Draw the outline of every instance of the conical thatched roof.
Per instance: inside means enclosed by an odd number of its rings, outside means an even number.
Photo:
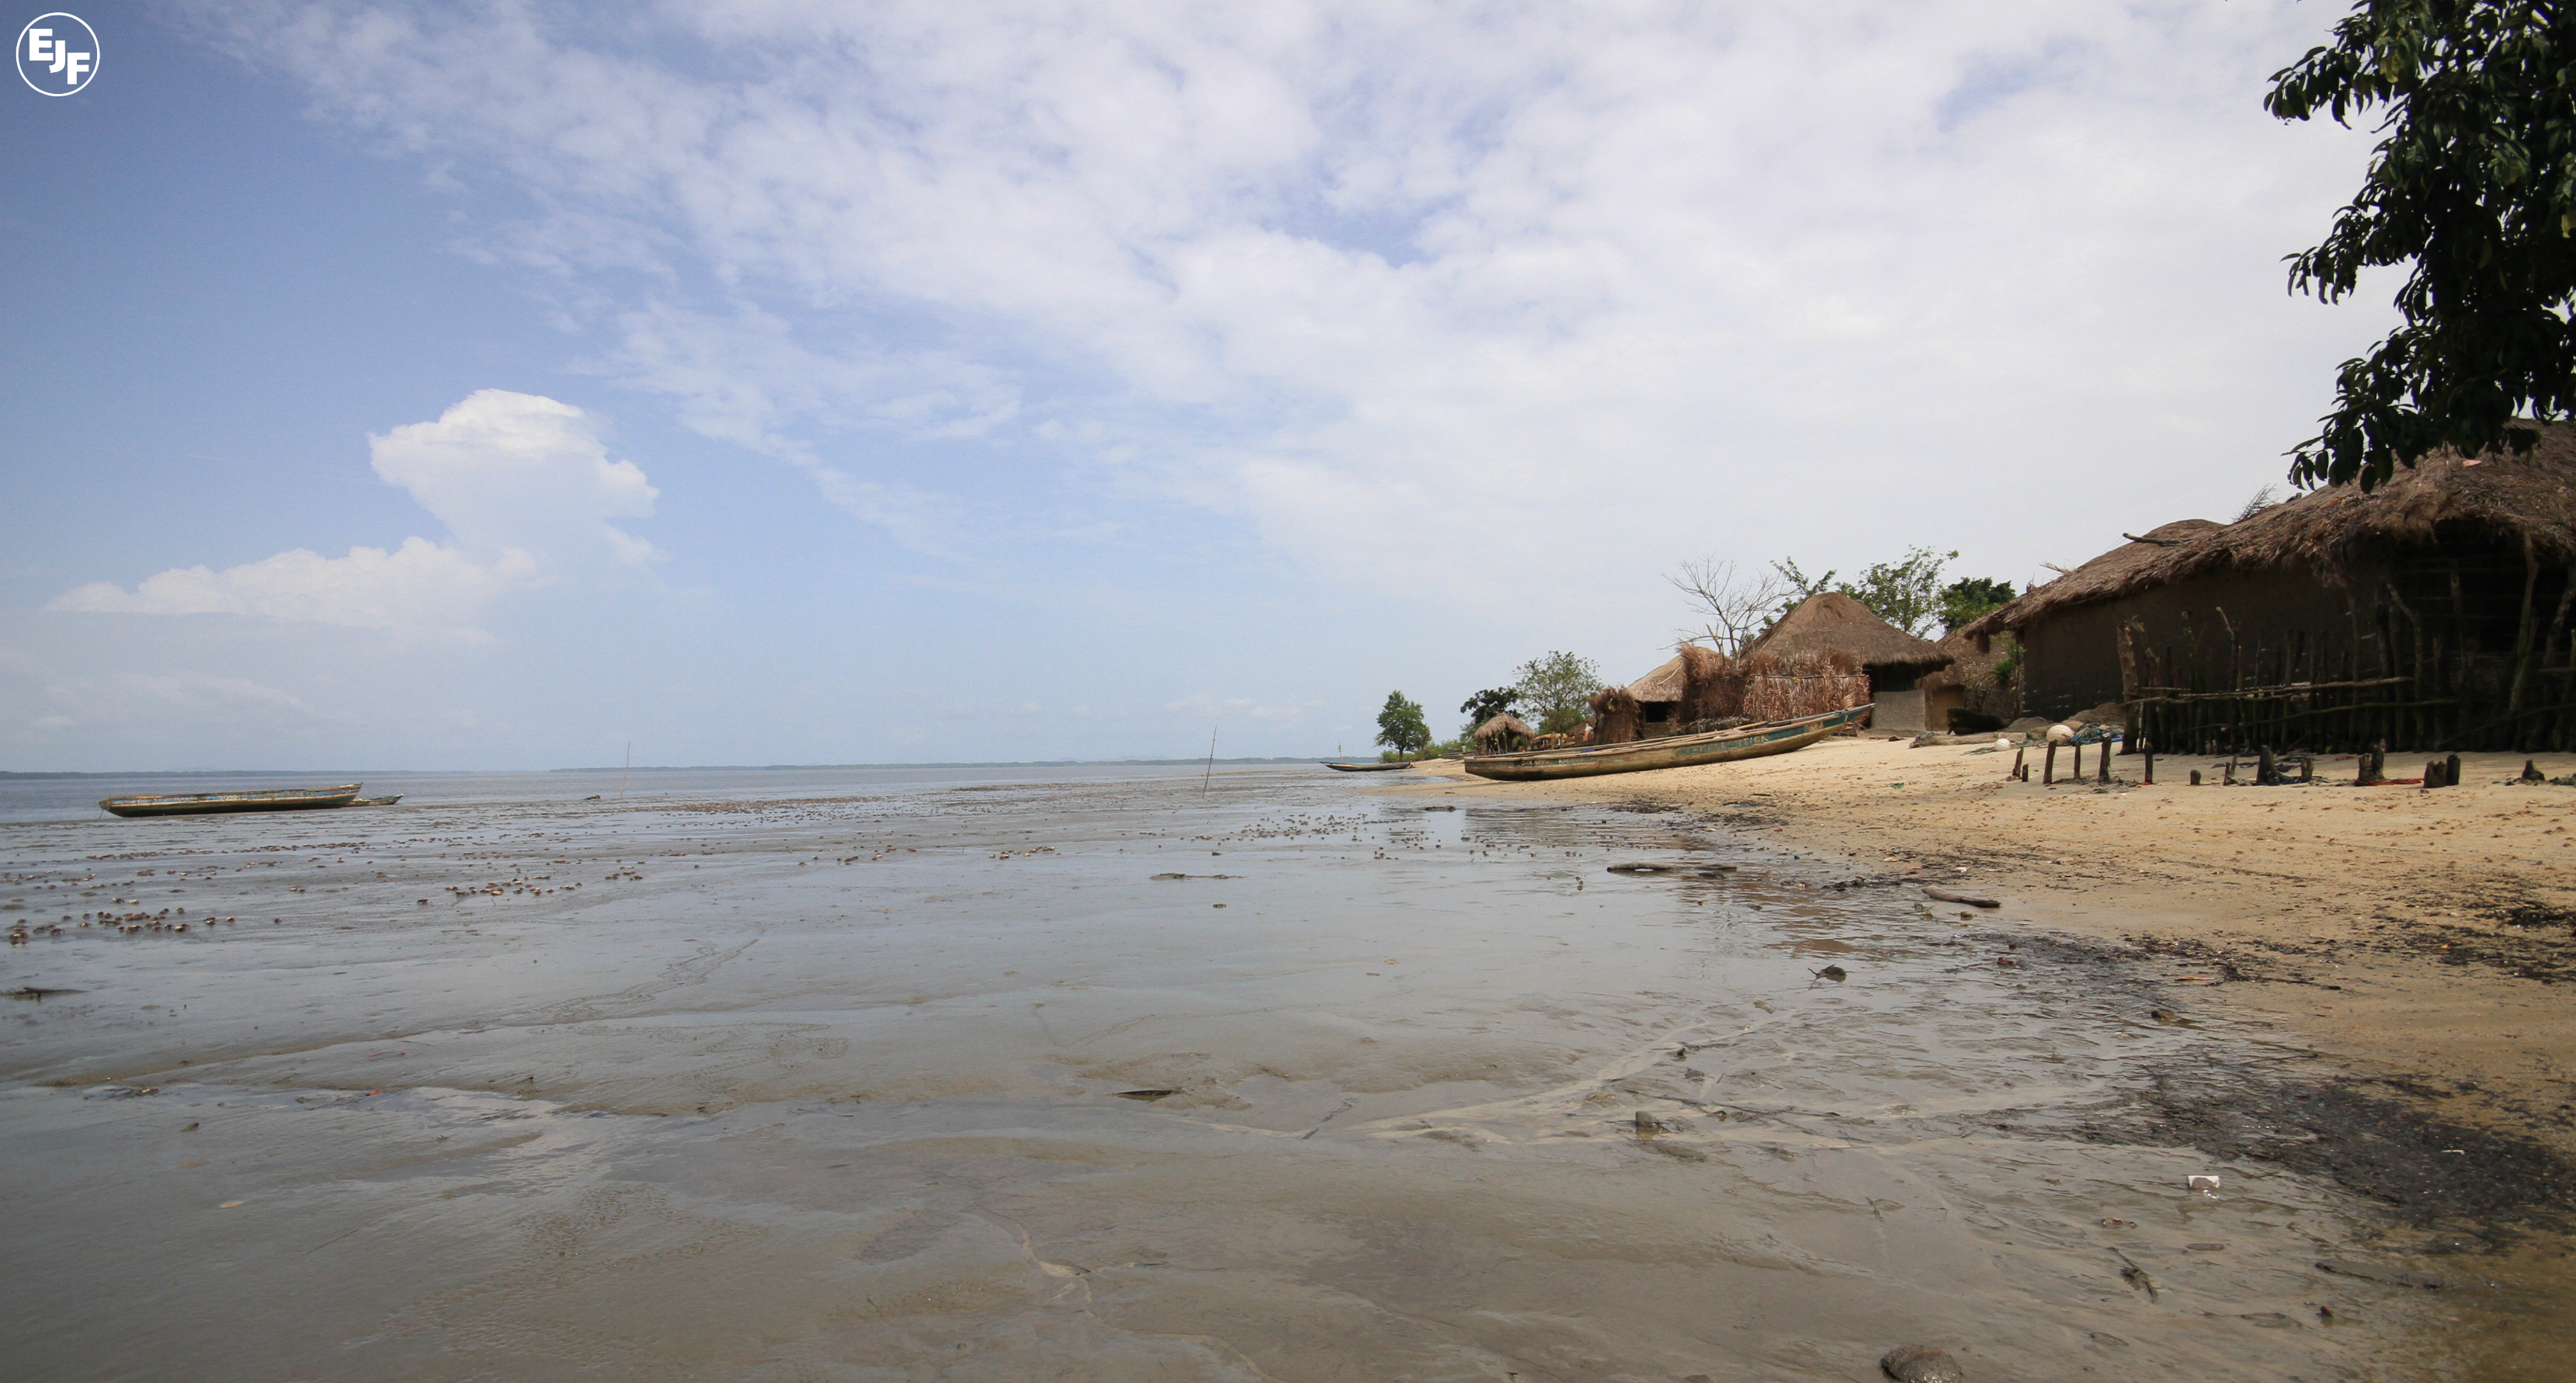
[[[2542,427],[2540,442],[2528,457],[2489,454],[2470,460],[2449,452],[2428,456],[2367,495],[2351,484],[2312,491],[2226,526],[2197,521],[2166,525],[2141,537],[2181,539],[2165,543],[2133,541],[1987,615],[1961,632],[1982,636],[2022,627],[2045,613],[2121,596],[2214,571],[2302,567],[2329,581],[2340,581],[2365,550],[2474,535],[2518,547],[2528,540],[2537,556],[2554,563],[2576,562],[2576,425]]]
[[[1747,648],[1746,657],[1765,652],[1785,660],[1839,649],[1866,666],[1929,668],[1946,664],[1951,657],[1932,643],[1891,626],[1850,595],[1829,591],[1812,595],[1795,606]]]
[[[1480,740],[1506,735],[1513,735],[1534,738],[1540,733],[1516,716],[1508,712],[1501,712],[1476,727],[1471,733],[1470,738]]]
[[[1639,702],[1677,702],[1683,699],[1687,688],[1687,677],[1683,656],[1678,655],[1627,685],[1627,689]]]

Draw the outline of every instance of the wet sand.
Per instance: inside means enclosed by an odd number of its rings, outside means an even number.
[[[2241,1022],[2271,1024],[2288,1042],[2326,1057],[2341,1081],[2401,1117],[2487,1131],[2526,1149],[2507,1160],[2452,1154],[2475,1168],[2345,1167],[2348,1177],[2421,1220],[2483,1228],[2562,1317],[2576,1304],[2576,1275],[2566,1267],[2567,1163],[2576,1153],[2576,895],[2576,788],[2518,783],[2527,755],[2467,754],[2459,788],[2356,787],[2351,757],[2318,760],[2313,785],[2219,787],[2226,759],[2159,755],[2154,786],[2140,785],[2141,759],[2115,758],[2113,786],[2100,785],[2090,750],[2082,782],[2033,783],[2006,781],[2013,753],[1869,736],[1833,739],[1798,754],[1734,765],[1543,784],[1496,784],[1435,768],[1404,789],[1427,800],[1619,803],[1677,810],[1919,897],[1921,883],[1996,899],[1991,925],[2118,944],[2146,957],[2171,991]],[[2481,1364],[2499,1377],[2564,1377],[2569,1339],[2504,1346]],[[2576,772],[2576,756],[2538,755],[2537,767],[2552,778]],[[2421,765],[2391,761],[2390,773],[2413,775]]]
[[[2178,1128],[2217,1109],[2172,1076],[2296,1094],[2335,1076],[2335,1055],[2184,980],[2176,962],[1874,888],[1777,819],[1627,809],[1637,784],[1597,802],[1463,785],[1379,785],[1294,769],[1176,782],[945,785],[772,799],[672,791],[649,803],[462,803],[370,814],[0,825],[0,918],[65,927],[8,950],[0,982],[55,991],[0,1013],[0,1127],[14,1244],[0,1348],[43,1377],[698,1378],[1865,1379],[1892,1344],[1939,1343],[1983,1379],[2495,1377],[2496,1336],[2544,1332],[2552,1303],[2301,1155]]]

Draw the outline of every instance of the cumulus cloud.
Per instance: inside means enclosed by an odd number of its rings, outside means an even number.
[[[577,407],[539,396],[483,389],[431,421],[400,426],[369,439],[376,475],[410,493],[451,535],[445,543],[411,537],[392,550],[360,546],[337,558],[301,549],[221,570],[202,565],[160,572],[129,591],[109,582],[92,582],[57,597],[47,608],[61,612],[172,615],[226,614],[349,627],[475,634],[474,621],[489,602],[505,592],[573,577],[639,570],[657,555],[649,543],[616,527],[609,519],[650,516],[658,492],[632,462],[609,459],[591,418]]]
[[[2379,323],[2284,302],[2277,266],[2354,182],[2367,134],[2273,124],[2256,104],[2266,73],[2305,48],[2329,17],[2286,0],[1755,5],[1141,4],[1118,0],[685,3],[603,24],[508,0],[452,11],[334,0],[225,9],[211,21],[314,93],[318,109],[539,209],[482,231],[486,251],[578,278],[608,300],[606,370],[672,398],[693,427],[802,464],[838,503],[892,529],[948,505],[939,477],[819,458],[828,434],[991,436],[1065,454],[1104,483],[1240,519],[1308,567],[1441,595],[1490,590],[1497,575],[1632,565],[1723,541],[1864,543],[1881,554],[1923,536],[1924,506],[1814,517],[1814,481],[1975,494],[2065,467],[2073,437],[2093,472],[2162,470],[2178,488],[2233,492],[2321,407],[2331,368]]]

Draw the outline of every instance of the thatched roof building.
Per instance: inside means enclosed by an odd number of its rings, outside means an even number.
[[[1516,741],[1525,744],[1536,739],[1539,731],[1508,711],[1494,715],[1470,731],[1470,738],[1484,749],[1511,747]]]
[[[2358,743],[2384,737],[2423,747],[2538,747],[2576,740],[2576,676],[2568,668],[2569,568],[2576,563],[2576,427],[2553,425],[2531,455],[2431,456],[2366,495],[2350,484],[2310,492],[2225,526],[2196,520],[2155,528],[1989,614],[1962,631],[1985,641],[2009,632],[2023,646],[2024,710],[2057,718],[2105,702],[2200,710],[2164,729],[2170,743]]]
[[[1871,723],[1880,728],[1903,730],[1923,728],[1922,698],[1916,684],[1925,673],[1949,664],[1951,656],[1934,644],[1892,626],[1852,596],[1830,590],[1806,597],[1747,647],[1747,660],[1767,654],[1789,664],[1808,658],[1838,655],[1861,666],[1869,678],[1871,700],[1878,706]]]

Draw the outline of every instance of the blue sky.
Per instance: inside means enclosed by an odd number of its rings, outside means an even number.
[[[1920,543],[1963,553],[1957,572],[2031,582],[2166,519],[2232,516],[2325,407],[2332,370],[2390,324],[2375,302],[2329,309],[2284,295],[2281,255],[2312,241],[2360,176],[2367,134],[2264,118],[2263,77],[2314,43],[2336,12],[2288,3],[1657,5],[732,4],[87,6],[100,72],[76,97],[6,97],[7,413],[0,501],[0,768],[532,768],[609,762],[742,763],[1192,755],[1359,749],[1390,686],[1434,713],[1560,647],[1629,678],[1659,662],[1690,615],[1661,576],[1689,558],[1853,569]]]

